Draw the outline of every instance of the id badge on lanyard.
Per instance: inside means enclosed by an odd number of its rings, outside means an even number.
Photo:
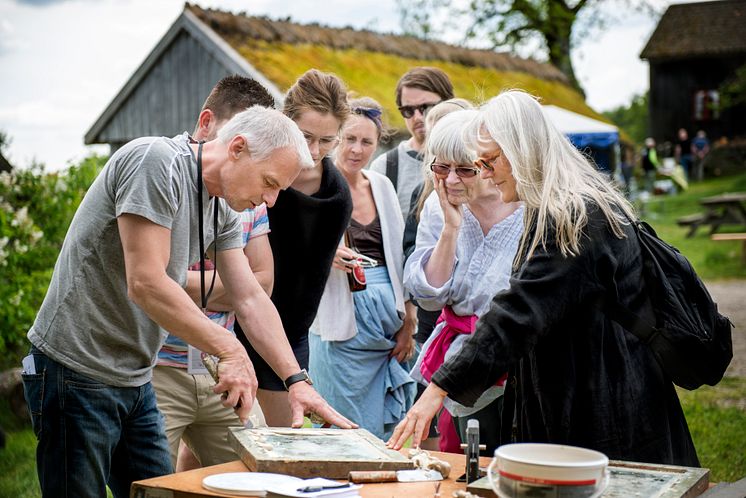
[[[188,344],[187,359],[187,373],[192,375],[205,374],[209,373],[204,364],[201,358],[202,351]]]

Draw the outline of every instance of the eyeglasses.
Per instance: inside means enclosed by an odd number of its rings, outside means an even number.
[[[447,177],[450,173],[452,169],[459,178],[472,178],[479,174],[479,168],[463,167],[460,166],[453,168],[447,165],[433,161],[430,166],[431,171],[437,176],[442,177]]]
[[[328,149],[332,148],[338,144],[339,140],[339,136],[334,136],[316,137],[313,135],[304,131],[303,132],[304,137],[309,147],[311,147],[314,142],[318,142],[319,149]]]
[[[413,117],[415,113],[415,111],[419,111],[424,118],[429,110],[440,102],[434,102],[430,103],[426,103],[414,106],[403,106],[397,107],[403,117],[406,119]]]
[[[479,158],[474,161],[474,166],[481,169],[485,169],[491,172],[494,172],[496,160],[500,157],[501,153],[502,152],[498,152],[496,156],[490,160],[482,159],[484,158]]]

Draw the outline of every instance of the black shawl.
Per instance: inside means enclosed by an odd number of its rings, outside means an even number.
[[[292,345],[297,338],[308,334],[309,328],[315,317],[331,268],[332,261],[339,243],[350,220],[352,209],[352,201],[347,182],[329,158],[324,158],[322,178],[320,189],[312,195],[308,196],[292,188],[281,192],[274,206],[268,210],[270,229],[269,239],[273,253],[275,274],[274,287],[271,298],[279,313],[285,331]]]
[[[603,314],[596,305],[602,299],[618,299],[627,307],[638,312],[650,306],[642,281],[639,245],[631,227],[625,227],[626,239],[616,238],[602,212],[590,212],[580,255],[564,258],[555,243],[539,250],[512,275],[510,288],[494,296],[490,309],[479,321],[475,332],[458,356],[442,366],[431,379],[459,403],[470,405],[505,372],[509,372],[503,415],[503,442],[545,442],[575,445],[599,450],[612,459],[692,466],[700,464],[673,384],[665,377],[648,347]]]

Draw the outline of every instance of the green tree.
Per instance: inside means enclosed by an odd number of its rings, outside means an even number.
[[[508,47],[513,50],[520,48],[538,48],[539,53],[545,54],[548,61],[558,68],[575,88],[584,93],[575,75],[571,54],[576,40],[615,20],[613,15],[601,9],[602,5],[618,4],[627,9],[643,10],[655,14],[647,0],[555,0],[471,0],[466,10],[444,6],[442,0],[416,0],[414,5],[399,0],[398,4],[401,28],[406,33],[429,38],[444,34],[447,30],[460,29],[462,33],[467,25],[465,40],[487,39],[493,49]],[[447,19],[442,29],[436,30],[432,24],[435,17]],[[440,9],[449,9],[450,14],[445,16],[436,14]]]
[[[435,35],[441,35],[443,29],[436,27],[440,25],[439,20],[435,18],[437,13],[449,5],[449,0],[396,0],[397,9],[399,13],[400,21],[400,27],[404,35],[413,36],[425,40],[431,39]]]
[[[4,130],[0,130],[0,152],[5,152],[7,148],[11,144],[12,140],[8,134]]]
[[[564,74],[572,85],[582,92],[582,89],[576,77],[571,59],[572,31],[579,14],[588,4],[589,0],[566,1],[562,0],[472,0],[470,7],[474,17],[474,24],[470,34],[474,35],[481,30],[486,32],[494,47],[507,46],[514,48],[538,37],[547,54],[548,60]]]
[[[602,113],[618,126],[624,130],[637,145],[642,144],[649,133],[648,126],[648,91],[643,95],[637,95],[633,96],[629,104],[620,106],[614,109]]]
[[[719,88],[720,98],[720,110],[723,110],[739,106],[746,105],[746,63],[737,69],[732,77],[728,78]]]

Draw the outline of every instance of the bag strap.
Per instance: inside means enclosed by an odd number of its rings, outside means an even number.
[[[644,343],[649,344],[659,332],[654,320],[648,319],[634,312],[621,304],[615,298],[613,301],[603,298],[598,304],[598,308],[608,317],[619,324],[626,330],[632,333]],[[639,221],[630,219],[625,212],[625,216],[633,228],[640,248],[642,260],[645,258],[643,245],[640,239],[640,229]]]
[[[386,154],[386,177],[390,180],[394,187],[395,191],[399,190],[398,189],[397,181],[398,179],[398,147],[388,151]]]

